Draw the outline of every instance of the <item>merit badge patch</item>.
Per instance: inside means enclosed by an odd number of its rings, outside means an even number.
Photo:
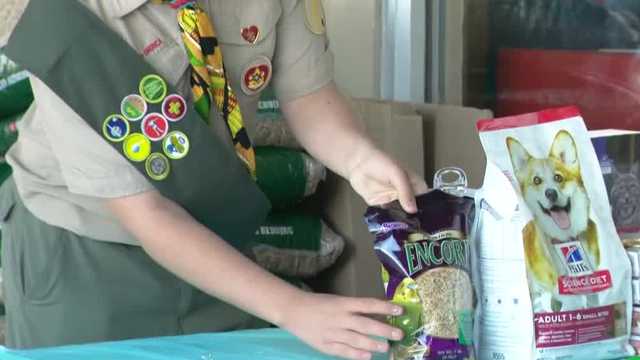
[[[129,123],[125,118],[120,115],[113,114],[106,118],[103,124],[103,133],[106,138],[111,141],[115,142],[119,142],[124,140],[128,136],[130,131],[130,127]]]
[[[259,37],[260,33],[259,29],[256,25],[252,25],[241,29],[241,35],[244,40],[251,44],[255,44],[257,41]]]
[[[243,72],[241,84],[243,92],[247,95],[251,96],[256,94],[266,87],[271,80],[272,70],[272,65],[270,60],[264,56],[260,56],[259,58],[248,64]]]
[[[163,149],[165,154],[171,159],[177,160],[184,158],[188,154],[190,146],[189,140],[187,136],[183,133],[179,131],[173,131],[164,139],[163,144]]]
[[[305,0],[305,8],[306,18],[305,22],[308,29],[313,33],[319,35],[323,35],[326,31],[326,26],[325,15],[321,0]]]
[[[170,163],[167,157],[160,153],[152,153],[147,159],[145,165],[146,172],[149,177],[154,180],[159,181],[163,180],[169,176],[170,170]]]
[[[140,133],[133,133],[126,137],[123,143],[123,151],[126,157],[130,160],[134,162],[141,162],[145,160],[149,157],[151,150],[151,144],[149,139]]]
[[[172,122],[176,122],[182,119],[186,115],[187,109],[187,105],[185,100],[182,96],[175,94],[171,94],[164,99],[162,106],[162,112],[166,119]]]
[[[136,94],[132,94],[127,96],[122,100],[121,105],[121,113],[130,121],[137,121],[143,118],[147,111],[147,104],[143,97]]]
[[[158,141],[164,138],[167,134],[169,130],[169,124],[167,120],[161,114],[157,113],[151,113],[146,116],[142,121],[141,126],[142,133],[148,138],[153,141]]]
[[[160,76],[153,74],[144,77],[141,81],[139,85],[139,91],[141,96],[148,102],[153,104],[160,103],[164,99],[167,94],[167,84]]]

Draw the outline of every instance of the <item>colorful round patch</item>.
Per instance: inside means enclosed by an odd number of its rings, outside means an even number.
[[[145,165],[146,172],[149,177],[154,180],[159,181],[163,180],[167,178],[170,172],[170,163],[167,157],[160,153],[152,153],[147,159]]]
[[[160,76],[153,74],[144,77],[141,81],[139,85],[139,91],[141,96],[148,102],[154,104],[159,103],[163,100],[167,93],[167,84]]]
[[[187,105],[185,100],[182,96],[175,94],[171,94],[164,99],[162,106],[162,112],[166,119],[172,122],[176,122],[182,119],[186,115],[187,109]]]
[[[270,59],[264,56],[260,56],[246,66],[242,76],[241,83],[242,89],[245,94],[251,96],[256,94],[266,87],[271,80],[272,70],[272,65]]]
[[[130,127],[129,123],[123,116],[114,114],[106,118],[103,124],[103,133],[106,138],[111,141],[115,142],[119,142],[124,140],[128,136],[130,131]]]
[[[163,149],[165,154],[171,159],[177,160],[185,157],[189,153],[190,143],[188,137],[183,133],[179,131],[173,131],[167,135],[163,142]]]
[[[169,130],[169,124],[166,118],[164,118],[161,114],[157,113],[150,113],[142,120],[141,127],[142,133],[146,136],[153,141],[158,141],[164,138],[167,134]]]
[[[133,133],[126,137],[123,143],[123,151],[126,157],[130,160],[134,162],[141,162],[147,159],[150,154],[151,150],[151,143],[149,139],[140,133]]]
[[[132,94],[127,96],[122,100],[121,105],[121,112],[128,120],[133,121],[137,121],[143,118],[147,111],[148,106],[145,100],[140,95]]]

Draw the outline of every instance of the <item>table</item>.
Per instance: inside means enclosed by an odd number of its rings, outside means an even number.
[[[223,333],[190,335],[186,336],[154,338],[71,346],[23,351],[13,351],[0,347],[0,358],[4,360],[111,360],[116,359],[139,360],[245,360],[249,359],[272,360],[329,360],[334,358],[317,352],[287,332],[277,329],[243,331]],[[386,355],[379,355],[374,358],[380,360],[388,359]]]

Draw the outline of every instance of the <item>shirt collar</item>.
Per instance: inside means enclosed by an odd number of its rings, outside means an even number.
[[[129,14],[143,5],[150,0],[109,0],[103,2],[104,9],[107,13],[108,16],[120,18],[125,16]]]

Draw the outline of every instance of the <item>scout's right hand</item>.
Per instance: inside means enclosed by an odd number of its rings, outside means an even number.
[[[392,340],[400,340],[403,336],[402,331],[382,322],[371,319],[367,315],[384,315],[389,316],[402,314],[402,308],[385,301],[374,299],[352,298],[321,294],[302,293],[298,298],[292,300],[284,317],[281,327],[289,331],[316,349],[325,353],[350,359],[370,359],[373,352],[386,353],[389,348],[387,341],[373,340],[371,336]]]
[[[346,176],[352,187],[364,200],[370,206],[380,206],[398,200],[405,211],[409,213],[416,213],[417,209],[415,196],[427,192],[428,188],[426,182],[416,174],[406,170],[394,159],[382,151],[371,146],[365,147],[366,151],[361,151],[361,158],[348,171]]]

